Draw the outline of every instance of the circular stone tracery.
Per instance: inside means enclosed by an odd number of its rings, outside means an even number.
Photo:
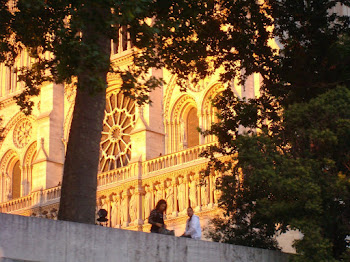
[[[25,119],[16,124],[16,125],[14,129],[13,140],[14,143],[17,148],[22,148],[26,146],[29,142],[31,140],[32,134],[32,125],[30,120],[26,119]]]
[[[103,172],[117,168],[126,166],[130,160],[131,156],[131,146],[130,133],[135,123],[135,101],[118,92],[114,92],[106,97],[106,105],[105,116],[103,122],[103,128],[100,146],[101,153],[100,162],[100,170]]]
[[[194,74],[190,74],[187,81],[187,88],[192,91],[195,92],[199,92],[205,89],[207,85],[206,81],[204,79],[200,79],[196,81],[193,79],[195,79]]]

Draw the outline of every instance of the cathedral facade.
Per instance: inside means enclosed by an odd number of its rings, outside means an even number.
[[[186,92],[181,92],[180,87],[176,85],[176,75],[171,75],[166,69],[153,69],[150,74],[164,79],[166,84],[151,92],[150,97],[153,103],[140,106],[131,99],[120,92],[121,81],[117,76],[109,75],[100,151],[96,210],[103,208],[109,212],[107,226],[132,230],[149,231],[148,217],[158,200],[163,199],[167,200],[166,224],[179,235],[183,233],[187,217],[186,210],[190,205],[201,219],[201,224],[204,231],[209,219],[220,213],[216,203],[220,194],[214,185],[219,174],[213,174],[203,180],[200,171],[205,169],[208,160],[200,156],[207,146],[215,143],[215,137],[201,135],[196,128],[209,129],[212,123],[216,121],[216,111],[211,102],[224,88],[215,75],[194,84],[189,80]],[[64,162],[74,106],[75,94],[75,86],[49,83],[42,85],[40,95],[32,98],[34,105],[33,113],[26,117],[19,109],[13,98],[20,93],[24,86],[18,81],[15,69],[0,65],[0,114],[2,118],[3,138],[0,144],[0,212],[57,219]],[[112,43],[111,60],[120,67],[126,67],[132,63],[133,49],[123,36],[119,43]],[[243,86],[234,81],[231,86],[237,96],[249,98],[258,96],[261,79],[256,75],[252,75]],[[16,65],[20,67],[31,63],[31,58],[23,52]]]

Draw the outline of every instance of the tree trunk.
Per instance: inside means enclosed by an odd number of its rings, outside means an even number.
[[[108,16],[110,9],[99,5],[98,1],[86,1],[82,14],[84,21],[84,26],[82,29],[82,44],[87,46],[87,50],[98,50],[99,54],[96,57],[96,52],[82,52],[81,60],[80,73],[78,76],[78,87],[77,91],[65,162],[58,219],[93,224],[95,223],[95,215],[98,167],[101,133],[105,107],[106,86],[106,81],[110,60],[110,40],[106,32],[109,28],[106,28]]]

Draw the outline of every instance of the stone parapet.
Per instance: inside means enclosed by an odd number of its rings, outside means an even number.
[[[2,256],[13,261],[33,261],[50,262],[79,261],[90,262],[101,261],[110,262],[114,261],[123,262],[146,262],[155,261],[164,262],[195,261],[208,262],[226,261],[239,262],[288,262],[288,255],[280,252],[248,247],[181,238],[169,236],[109,228],[93,225],[20,216],[5,214],[0,214],[1,229],[0,234],[0,248],[2,252]]]

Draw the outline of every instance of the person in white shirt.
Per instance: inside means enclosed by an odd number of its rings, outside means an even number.
[[[180,237],[185,237],[194,239],[199,240],[201,237],[201,230],[200,221],[198,216],[194,215],[193,209],[190,206],[187,210],[187,215],[188,213],[189,218],[186,223],[186,228],[185,233]]]

